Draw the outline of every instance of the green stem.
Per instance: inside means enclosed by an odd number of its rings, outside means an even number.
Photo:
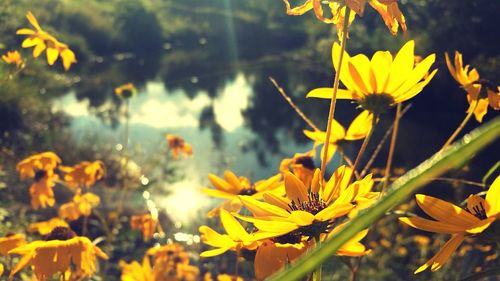
[[[322,271],[322,264],[320,264],[316,269],[313,274],[313,281],[321,281]],[[321,244],[321,239],[318,234],[318,236],[315,237],[316,247],[319,247]]]
[[[324,178],[324,173],[325,173],[328,151],[328,145],[330,140],[332,121],[333,123],[335,109],[336,105],[337,93],[339,85],[341,69],[343,57],[345,51],[347,39],[348,30],[349,26],[349,20],[351,9],[346,6],[345,15],[343,26],[343,34],[341,44],[341,52],[339,58],[337,70],[335,74],[334,82],[333,87],[333,93],[330,105],[326,134],[324,145],[324,151],[321,164],[321,177],[319,178]]]
[[[390,174],[394,153],[399,126],[399,122],[401,114],[401,108],[402,106],[400,102],[397,106],[397,108],[394,123],[391,139],[388,155],[385,172],[385,174],[383,186],[381,194],[384,194],[388,186],[389,181],[390,177]]]
[[[457,128],[454,132],[449,138],[446,142],[441,149],[441,151],[448,147],[454,140],[462,130],[468,122],[474,113],[475,110],[478,104],[478,100],[476,100],[473,109],[469,111],[469,112],[466,116],[462,122]]]

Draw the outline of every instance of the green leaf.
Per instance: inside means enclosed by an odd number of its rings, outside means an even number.
[[[385,196],[370,208],[366,210],[350,221],[343,230],[331,239],[327,240],[318,247],[312,250],[288,269],[272,277],[268,280],[277,281],[283,281],[298,280],[319,266],[327,259],[335,254],[337,250],[351,238],[360,231],[369,227],[378,219],[382,217],[387,211],[407,200],[409,196],[419,188],[427,183],[433,178],[453,168],[461,165],[464,161],[468,161],[476,153],[489,144],[496,140],[500,135],[500,116],[468,134],[464,136],[462,140],[449,148],[436,154],[413,169],[408,172],[393,183]]]

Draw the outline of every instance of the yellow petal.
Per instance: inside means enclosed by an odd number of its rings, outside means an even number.
[[[216,249],[210,250],[200,253],[200,257],[211,257],[223,254],[224,253],[231,249],[232,248],[218,248]]]
[[[243,239],[247,238],[248,234],[240,223],[228,212],[221,208],[220,212],[220,216],[222,224],[228,235],[235,241],[243,241]]]
[[[417,194],[416,197],[417,204],[421,207],[424,212],[435,219],[441,222],[445,222],[449,224],[455,225],[466,228],[477,223],[480,220],[465,210],[453,204],[434,197],[428,196],[421,194]]]
[[[386,51],[377,51],[373,56],[371,60],[371,71],[372,71],[376,81],[376,86],[375,93],[384,93],[390,71],[391,66],[393,58],[390,52]]]
[[[486,212],[488,217],[498,216],[500,212],[500,176],[499,175],[491,185],[486,195],[485,201],[487,203],[485,207],[486,208]]]
[[[31,35],[35,34],[35,31],[32,30],[27,28],[20,28],[22,29],[18,29],[16,32],[17,35]]]
[[[292,211],[290,216],[289,219],[293,222],[300,226],[307,226],[312,224],[314,220],[314,215],[308,212],[304,211]]]
[[[235,243],[234,241],[230,239],[230,237],[226,235],[222,235],[215,231],[211,228],[207,226],[200,226],[199,229],[203,243],[215,247],[230,247],[234,245]]]
[[[336,151],[338,146],[335,144],[330,144],[329,146],[328,144],[328,149],[326,159],[326,163],[329,163],[334,155]],[[320,154],[321,158],[322,158],[325,152],[325,146],[323,146],[320,152]]]
[[[388,80],[389,81],[385,92],[389,93],[393,92],[401,86],[405,79],[410,73],[413,68],[414,64],[414,41],[410,40],[402,47],[394,59],[393,63],[392,63]]]
[[[306,96],[306,98],[316,98],[331,99],[333,95],[333,88],[318,88],[311,90]],[[352,100],[353,98],[354,100],[352,91],[343,89],[338,89],[337,91],[336,98],[339,99],[347,99]]]
[[[437,69],[435,69],[435,70],[431,72],[425,80],[416,84],[412,89],[405,93],[395,98],[395,103],[400,103],[409,99],[413,97],[422,91],[423,89],[430,81],[433,78],[437,71]]]
[[[263,196],[264,201],[268,203],[276,206],[280,208],[285,210],[288,209],[288,205],[292,202],[289,199],[284,197],[278,196],[272,193],[264,193]]]
[[[46,47],[45,43],[41,42],[38,42],[40,43],[36,45],[33,50],[33,57],[36,58],[46,49]]]
[[[226,193],[237,194],[239,193],[239,189],[237,187],[233,186],[229,183],[224,180],[213,174],[209,174],[208,177],[213,186],[219,190],[226,192]]]
[[[358,85],[354,82],[350,74],[349,69],[349,63],[350,57],[348,53],[344,51],[341,70],[340,73],[340,79],[345,86],[351,91],[355,92],[360,93],[362,92]],[[332,61],[335,71],[338,71],[338,65],[341,52],[341,48],[339,44],[335,42],[332,47]]]
[[[274,205],[264,202],[259,201],[255,199],[250,196],[238,196],[244,206],[255,216],[277,216],[286,217],[290,214],[286,210]]]
[[[299,6],[293,8],[292,9],[288,0],[284,0],[284,1],[286,8],[286,13],[289,15],[299,16],[302,15],[313,8],[313,0],[308,0],[303,4]]]
[[[217,197],[217,198],[230,199],[234,198],[236,195],[224,191],[208,188],[202,188],[201,191],[210,196]]]
[[[365,138],[368,134],[371,129],[373,120],[373,114],[366,110],[362,112],[352,121],[352,122],[347,131],[345,138],[347,140],[357,140]]]
[[[29,37],[24,40],[23,41],[21,46],[23,47],[21,48],[27,48],[35,46],[39,44],[43,43],[43,41],[37,37]]]
[[[404,223],[415,228],[431,232],[451,234],[466,232],[464,227],[436,221],[425,219],[418,217],[400,217],[399,220]]]
[[[488,107],[488,99],[486,98],[482,98],[477,100],[477,106],[474,107],[475,102],[471,103],[467,112],[468,113],[472,110],[474,109],[474,115],[476,119],[479,123],[481,123],[484,116],[486,115]]]
[[[348,64],[348,69],[353,81],[361,91],[361,93],[366,94],[374,92],[370,81],[371,80],[370,75],[370,64],[368,58],[362,54],[352,57]]]
[[[281,217],[274,217],[270,216],[266,217],[254,217],[242,216],[237,214],[233,214],[238,218],[245,221],[253,223],[254,225],[259,231],[275,233],[280,234],[276,236],[278,236],[286,234],[298,228],[298,225],[287,218]]]
[[[496,218],[494,217],[490,217],[483,220],[481,220],[477,223],[466,230],[467,233],[476,234],[483,232],[486,229],[494,222]]]
[[[285,186],[287,197],[293,201],[297,203],[301,202],[309,200],[308,199],[307,188],[301,180],[297,178],[293,173],[287,172],[285,175]]]
[[[33,14],[32,15],[31,11],[28,11],[28,12],[26,16],[28,20],[38,31],[42,30],[37,20]]]
[[[427,57],[415,67],[404,83],[394,92],[393,91],[393,96],[396,98],[401,95],[405,94],[407,92],[412,88],[420,81],[421,81],[428,72],[430,68],[435,61],[435,54],[432,54]]]
[[[238,192],[244,189],[243,188],[239,179],[232,171],[226,170],[224,173],[224,179],[234,188],[235,188]]]
[[[353,205],[348,203],[343,203],[345,204],[335,204],[331,205],[317,213],[314,217],[318,220],[321,221],[326,221],[340,217],[346,215],[354,207]]]
[[[66,48],[60,53],[64,68],[66,71],[69,70],[70,67],[72,63],[76,63],[77,62],[75,54],[68,48]],[[185,144],[184,149],[184,151],[188,154],[193,151],[190,148],[189,144]]]
[[[432,271],[436,271],[442,267],[455,251],[465,238],[464,239],[464,235],[454,235],[440,250],[439,252],[423,265],[416,270],[415,273],[416,274],[426,269],[430,266]]]
[[[49,47],[46,52],[48,64],[51,65],[53,65],[57,59],[59,55],[58,49]]]

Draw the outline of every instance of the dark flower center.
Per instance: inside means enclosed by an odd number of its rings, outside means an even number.
[[[308,169],[313,170],[315,169],[314,161],[313,161],[312,157],[308,156],[302,156],[295,159],[295,163],[298,164],[302,165],[303,167]]]
[[[68,240],[75,237],[76,235],[70,228],[64,227],[57,227],[53,229],[45,238],[46,241],[55,240]]]
[[[35,173],[34,180],[37,182],[44,178],[47,174],[48,173],[44,170],[37,170]]]
[[[360,100],[360,106],[364,109],[369,111],[377,115],[381,114],[385,112],[395,103],[394,98],[390,95],[385,93],[381,93],[379,94],[370,94],[365,97],[361,102]]]
[[[482,203],[480,203],[473,206],[472,210],[466,210],[468,211],[472,214],[478,218],[482,220],[486,219],[487,217],[486,211]]]
[[[288,205],[291,211],[298,211],[296,210],[305,211],[311,213],[311,214],[315,215],[327,207],[327,204],[320,198],[318,193],[315,193],[309,192],[307,201],[302,201],[301,203],[300,199],[298,202],[293,201]]]
[[[251,185],[251,186],[247,188],[244,188],[240,191],[239,195],[246,195],[250,196],[258,192],[256,191],[258,190],[256,190],[254,185]]]
[[[285,244],[296,244],[301,242],[301,238],[302,234],[301,231],[297,230],[287,233],[287,234],[272,238],[271,240],[276,243]]]

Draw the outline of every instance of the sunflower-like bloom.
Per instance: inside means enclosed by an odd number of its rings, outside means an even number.
[[[10,64],[15,64],[19,67],[22,63],[22,58],[20,54],[17,50],[13,51],[8,51],[6,54],[2,55],[2,59],[3,59],[5,63]]]
[[[16,169],[20,176],[21,180],[25,179],[26,177],[33,178],[37,177],[36,173],[39,171],[49,171],[53,170],[61,164],[61,159],[53,152],[44,152],[38,154],[32,155],[26,158],[21,161],[16,165]]]
[[[7,255],[8,252],[13,249],[26,244],[25,236],[22,234],[9,234],[3,237],[0,237],[0,255]]]
[[[114,89],[114,93],[118,96],[122,98],[129,98],[136,94],[137,93],[137,89],[133,83],[127,83],[120,86],[119,86]]]
[[[46,235],[52,232],[52,230],[56,228],[57,227],[64,227],[69,228],[69,226],[67,222],[60,218],[56,217],[53,218],[47,221],[43,221],[34,223],[31,223],[28,227],[28,232],[36,232],[40,234],[41,235]]]
[[[42,281],[49,280],[54,274],[58,273],[65,274],[73,269],[72,274],[84,277],[91,277],[96,270],[96,257],[108,260],[108,256],[99,248],[92,243],[88,238],[76,236],[71,230],[59,226],[50,233],[46,241],[35,241],[9,251],[9,254],[23,255],[19,262],[11,272],[9,277],[11,278],[24,267],[31,265],[37,280]]]
[[[321,21],[330,24],[335,24],[338,31],[339,38],[341,38],[343,33],[343,26],[346,10],[346,6],[353,10],[349,18],[349,26],[353,21],[356,14],[363,16],[366,2],[366,0],[347,0],[344,5],[338,2],[340,1],[328,1],[328,8],[332,16],[331,18],[326,18],[324,14],[322,0],[307,0],[301,5],[292,8],[288,0],[283,0],[286,7],[286,13],[289,15],[300,16],[311,10],[313,10],[316,17]],[[369,4],[381,15],[384,22],[393,35],[397,34],[400,25],[404,33],[407,29],[404,15],[401,12],[396,0],[369,0]]]
[[[467,201],[467,207],[465,210],[451,203],[433,197],[420,194],[416,194],[416,201],[422,210],[435,220],[431,220],[418,217],[401,217],[399,220],[415,228],[430,232],[443,233],[452,235],[451,239],[440,249],[440,251],[415,271],[415,274],[425,270],[430,267],[432,271],[438,270],[446,263],[453,253],[460,245],[466,237],[475,235],[480,233],[490,226],[492,222],[500,216],[500,175],[493,183],[487,193],[485,199],[476,195],[470,195]]]
[[[310,151],[305,153],[297,153],[291,158],[286,158],[281,161],[280,166],[280,172],[283,177],[287,172],[291,171],[306,185],[310,185],[314,173],[315,167],[313,158],[314,154],[314,151]]]
[[[172,151],[172,155],[173,159],[177,160],[178,159],[180,154],[182,154],[185,158],[192,155],[193,151],[192,152],[192,147],[190,144],[186,143],[184,139],[182,137],[173,135],[171,134],[167,134],[166,137],[169,149]]]
[[[221,234],[207,226],[203,226],[199,227],[199,231],[201,234],[201,240],[206,244],[216,248],[216,249],[205,251],[200,254],[201,257],[210,257],[220,255],[230,250],[233,251],[237,251],[244,249],[255,250],[259,245],[259,243],[255,241],[268,236],[264,235],[257,237],[248,233],[242,225],[227,211],[223,209],[220,209],[220,220],[227,234]]]
[[[224,179],[220,178],[213,174],[209,174],[208,177],[215,189],[209,188],[202,188],[203,192],[210,196],[218,198],[227,199],[224,203],[210,211],[207,216],[212,217],[217,215],[220,208],[234,212],[239,212],[241,205],[238,195],[248,195],[261,200],[263,192],[272,192],[280,195],[284,193],[284,187],[279,174],[264,180],[257,181],[256,183],[252,184],[248,178],[242,176],[238,177],[232,172],[227,169],[224,173]]]
[[[332,133],[328,145],[328,149],[327,162],[329,162],[335,153],[338,147],[342,142],[349,141],[353,141],[362,139],[366,137],[372,128],[373,116],[370,112],[365,110],[358,115],[352,122],[347,130],[339,123],[333,119],[332,122]],[[325,143],[326,135],[325,131],[313,131],[305,130],[303,131],[306,136],[314,141],[314,148]],[[323,155],[325,147],[323,146],[321,151],[321,155]]]
[[[155,281],[152,268],[148,257],[145,257],[142,262],[142,265],[135,261],[128,263],[124,261],[120,261],[119,264],[122,272],[121,275],[121,281]]]
[[[60,56],[65,70],[69,70],[72,64],[77,62],[76,57],[73,51],[69,49],[68,45],[60,42],[53,36],[42,29],[34,15],[29,11],[26,16],[31,25],[35,28],[33,29],[24,28],[17,30],[16,34],[21,35],[26,35],[30,36],[22,42],[22,47],[25,48],[34,47],[33,52],[33,57],[37,58],[42,52],[46,50],[47,61],[49,65],[53,65]]]
[[[392,55],[387,51],[377,51],[370,60],[366,56],[362,54],[350,57],[345,51],[340,74],[340,79],[347,89],[338,89],[337,96],[338,99],[351,99],[356,101],[362,108],[371,112],[377,115],[387,111],[390,107],[403,102],[413,97],[422,91],[434,76],[437,71],[437,69],[428,74],[428,72],[435,60],[435,54],[431,54],[415,66],[414,45],[414,41],[412,40],[405,44],[393,59]],[[319,88],[313,90],[306,95],[308,97],[332,99],[333,88]],[[332,49],[332,59],[334,67],[337,71],[337,66],[341,50],[340,46],[335,42]]]
[[[467,99],[469,106],[467,113],[474,112],[475,117],[478,122],[481,122],[488,109],[488,105],[492,107],[495,111],[500,109],[500,86],[496,88],[486,81],[481,79],[480,78],[479,74],[475,68],[471,69],[469,65],[463,66],[462,54],[457,51],[456,50],[453,65],[447,52],[445,55],[447,66],[452,76],[467,92]],[[482,91],[483,88],[487,89]]]
[[[240,196],[241,203],[255,216],[251,217],[237,215],[237,217],[252,223],[260,232],[275,233],[274,237],[289,235],[300,237],[317,238],[324,233],[329,233],[335,224],[335,220],[348,214],[356,207],[358,201],[369,193],[367,192],[358,193],[372,188],[373,182],[369,176],[360,181],[356,181],[349,185],[350,174],[344,165],[335,172],[327,183],[320,184],[320,169],[316,170],[310,186],[306,187],[292,172],[285,175],[285,181],[286,197],[281,197],[268,193],[263,194],[264,203],[249,196]]]
[[[156,232],[162,232],[162,231],[157,218],[154,218],[151,214],[147,214],[137,215],[133,215],[130,220],[130,225],[132,229],[139,230],[141,231],[143,235],[144,241],[147,241],[152,238]]]
[[[184,280],[188,281],[193,280],[198,280],[199,272],[198,268],[190,265],[189,262],[189,256],[182,246],[178,244],[168,244],[163,246],[151,248],[146,252],[146,256],[153,256],[154,260],[153,270],[154,280],[164,280],[169,281]]]
[[[102,179],[106,175],[106,170],[103,162],[99,160],[92,162],[84,161],[78,164],[73,167],[62,167],[59,169],[65,173],[64,179],[70,188],[75,189],[82,187],[90,187],[94,185],[98,181]]]
[[[92,208],[96,206],[100,203],[100,199],[98,195],[89,192],[82,195],[78,193],[72,198],[72,201],[61,205],[59,209],[59,215],[60,217],[69,221],[73,221],[78,219],[82,216],[88,216],[92,213]]]

